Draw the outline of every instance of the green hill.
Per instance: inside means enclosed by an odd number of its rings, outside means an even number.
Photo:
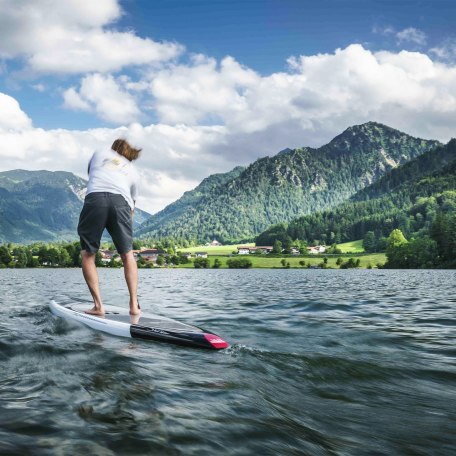
[[[363,238],[369,230],[374,232],[377,237],[386,236],[394,229],[399,228],[409,237],[427,233],[438,211],[456,212],[456,140],[452,139],[447,145],[437,147],[386,174],[375,183],[358,192],[349,200],[330,210],[318,212],[314,214],[297,218],[287,224],[272,226],[258,236],[257,244],[271,244],[276,238],[286,243],[292,239],[299,239],[311,242],[315,240],[329,244],[334,242],[339,243]]]
[[[184,238],[205,242],[216,238],[223,242],[251,239],[272,224],[284,221],[290,221],[299,216],[334,207],[351,197],[358,191],[381,178],[387,172],[437,146],[438,142],[415,138],[381,124],[370,122],[365,124],[351,127],[335,138],[328,144],[317,149],[305,147],[292,150],[286,149],[275,156],[259,159],[245,169],[237,168],[229,173],[210,177],[194,190],[187,193],[180,199],[152,217],[138,229],[140,236]]]

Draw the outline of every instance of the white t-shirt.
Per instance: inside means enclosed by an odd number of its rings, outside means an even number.
[[[111,149],[108,150],[98,151],[94,153],[89,163],[89,181],[87,190],[87,194],[95,192],[108,192],[116,194],[121,194],[126,200],[132,209],[134,209],[136,200],[138,196],[139,175],[133,163],[126,158]]]

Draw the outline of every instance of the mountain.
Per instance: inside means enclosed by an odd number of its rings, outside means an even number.
[[[277,239],[286,244],[296,239],[305,240],[309,242],[316,240],[327,243],[351,241],[362,238],[370,231],[374,232],[377,238],[388,235],[393,229],[400,228],[407,237],[418,236],[428,232],[439,211],[456,213],[456,139],[452,139],[448,144],[436,147],[416,158],[388,172],[373,184],[359,191],[349,200],[330,210],[323,211],[294,219],[287,225],[283,224],[272,226],[259,235],[256,241],[258,245],[269,245]]]
[[[226,184],[239,176],[243,172],[245,168],[239,166],[227,173],[214,174],[203,180],[194,190],[186,192],[179,200],[169,205],[164,209],[151,217],[154,217],[153,226],[158,227],[170,224],[175,220],[185,216],[187,212],[201,203],[204,199],[212,194],[217,192],[217,189],[222,187]],[[138,232],[141,233],[150,230],[149,220],[139,228]]]
[[[334,207],[377,180],[390,170],[441,144],[437,141],[418,139],[379,123],[369,122],[365,124],[350,127],[326,145],[316,149],[308,147],[293,149],[285,149],[276,155],[259,159],[246,168],[237,168],[230,172],[209,177],[196,188],[146,221],[138,230],[140,236],[184,238],[205,241],[215,238],[225,242],[252,238],[272,224],[291,220],[299,216]]]
[[[0,242],[26,243],[36,241],[72,240],[77,238],[76,229],[87,185],[87,181],[68,172],[12,170],[13,171],[0,172]],[[151,215],[138,209],[135,213],[135,222],[137,226],[145,221]]]

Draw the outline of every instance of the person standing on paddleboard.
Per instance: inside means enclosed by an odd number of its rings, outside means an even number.
[[[137,297],[138,278],[137,265],[132,251],[133,233],[133,215],[138,194],[139,175],[132,162],[138,158],[141,150],[133,148],[125,139],[116,139],[110,150],[97,151],[93,155],[88,165],[89,180],[84,205],[79,218],[78,231],[81,245],[82,267],[84,277],[94,301],[94,307],[84,312],[94,315],[104,315],[104,308],[100,292],[98,275],[95,263],[95,256],[99,249],[103,230],[107,229],[122,260],[124,267],[124,273],[130,296],[130,315],[139,315],[140,309]]]

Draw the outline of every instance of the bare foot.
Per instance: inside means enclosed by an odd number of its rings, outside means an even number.
[[[140,320],[140,316],[139,314],[135,314],[130,316],[130,320],[131,324],[135,325],[138,324],[139,320]]]
[[[133,307],[130,302],[130,315],[139,315],[141,312],[139,302],[137,302],[135,306],[134,304]]]
[[[88,310],[84,311],[84,313],[97,316],[104,316],[105,313],[104,308],[98,308],[94,306],[93,308]]]

